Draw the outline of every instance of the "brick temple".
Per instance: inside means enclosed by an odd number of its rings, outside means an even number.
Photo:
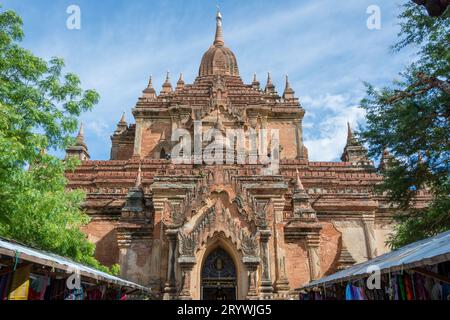
[[[70,189],[83,189],[87,194],[85,209],[92,220],[84,230],[96,245],[96,258],[105,265],[120,264],[122,277],[150,287],[160,299],[288,299],[294,295],[293,290],[310,281],[387,252],[385,242],[393,227],[393,212],[383,198],[373,192],[374,185],[382,181],[382,171],[387,162],[388,154],[382,159],[380,168],[375,168],[364,147],[354,136],[349,125],[347,142],[340,162],[309,162],[307,147],[303,144],[302,123],[305,112],[287,78],[283,94],[279,96],[269,74],[265,87],[261,87],[255,75],[251,84],[245,84],[240,76],[236,56],[225,44],[222,29],[222,17],[218,12],[215,40],[202,58],[198,76],[192,84],[185,83],[182,76],[173,88],[168,75],[158,96],[150,80],[133,110],[135,123],[129,125],[123,116],[112,136],[111,156],[109,161],[95,161],[90,158],[81,127],[75,146],[67,149],[67,156],[79,157],[83,163],[73,172],[67,173]],[[182,129],[194,135],[194,124],[201,122],[203,132],[212,129],[224,134],[229,129],[244,129],[246,142],[249,132],[258,132],[262,129],[278,129],[278,143],[279,169],[270,171],[266,162],[244,163],[208,164],[202,160],[175,164],[171,153],[178,141],[172,141],[174,129]],[[250,158],[253,149],[246,144],[249,151],[244,157]],[[273,156],[270,148],[266,157]]]

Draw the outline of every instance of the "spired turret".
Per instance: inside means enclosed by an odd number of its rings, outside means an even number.
[[[116,131],[113,133],[116,135],[120,134],[125,131],[128,127],[128,125],[125,118],[125,112],[124,112],[120,120],[117,125]]]
[[[373,166],[373,162],[369,159],[367,150],[355,136],[349,123],[347,123],[348,128],[347,141],[344,151],[340,159],[344,162],[350,162],[356,165],[362,165]]]
[[[286,84],[285,89],[283,95],[283,99],[286,101],[291,101],[295,100],[295,95],[294,97],[295,92],[291,87],[289,80],[288,75],[286,75]]]
[[[238,67],[237,60],[234,54],[230,49],[226,47],[223,36],[222,23],[222,16],[219,10],[216,17],[217,24],[216,25],[216,32],[215,39],[212,46],[208,50],[203,56],[200,66],[199,73],[200,78],[204,76],[219,75],[234,76],[239,77],[239,71]]]
[[[81,161],[85,161],[90,160],[90,154],[89,156],[87,145],[85,144],[84,137],[84,125],[85,124],[81,123],[78,134],[76,138],[76,144],[66,149],[66,159],[70,158],[71,157],[75,157],[81,160]]]
[[[143,98],[146,99],[152,100],[157,98],[156,90],[154,89],[152,81],[152,76],[150,76],[148,85],[146,89],[144,89],[143,94]]]
[[[166,77],[166,79],[162,87],[161,95],[167,95],[171,93],[172,93],[173,89],[171,84],[170,81],[170,72],[167,72]]]

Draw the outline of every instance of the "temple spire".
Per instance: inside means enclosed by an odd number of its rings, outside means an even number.
[[[291,100],[294,99],[294,95],[295,93],[293,89],[291,88],[288,75],[286,73],[286,83],[284,92],[283,97],[283,99],[287,100]]]
[[[269,71],[268,75],[267,82],[265,90],[266,94],[267,94],[271,95],[276,94],[275,87],[275,86],[272,81],[271,74]]]
[[[298,169],[296,169],[296,179],[295,188],[299,191],[305,191],[304,187],[301,181]]]
[[[162,94],[168,94],[172,92],[172,86],[170,82],[170,72],[168,71],[167,70],[166,79],[162,87]]]
[[[149,80],[147,87],[143,92],[144,95],[142,96],[145,98],[152,99],[156,99],[157,95],[156,96],[156,92],[153,86],[152,79],[152,75],[151,77],[150,75]]]
[[[301,181],[300,176],[298,169],[296,169],[296,179],[294,183],[294,188],[292,198],[293,212],[295,217],[312,220],[312,221],[316,221],[317,217],[315,211],[312,207],[310,202],[310,198]]]
[[[125,116],[125,112],[124,111],[120,120],[117,125],[116,132],[115,130],[115,135],[116,135],[120,134],[126,130],[128,125],[127,124]]]
[[[252,88],[256,90],[259,90],[260,88],[260,83],[257,79],[257,76],[255,72],[254,75],[252,83]]]
[[[347,140],[350,141],[354,138],[354,136],[351,126],[349,122],[347,122],[348,130]]]
[[[72,146],[67,148],[66,151],[66,159],[70,157],[75,157],[81,160],[82,161],[89,160],[90,158],[87,146],[84,140],[84,125],[82,122],[80,125],[79,131],[76,138],[76,144]]]
[[[217,24],[216,25],[216,31],[214,43],[215,46],[223,46],[224,44],[223,34],[222,25],[222,16],[220,10],[218,9],[216,17]]]
[[[139,164],[138,172],[135,184],[136,189],[137,188],[141,187],[142,183],[142,175],[141,164]]]
[[[124,111],[123,113],[119,123],[122,124],[126,124],[125,113]]]
[[[180,76],[178,81],[177,84],[176,90],[178,90],[182,89],[185,85],[184,79],[183,77],[183,73],[180,73]]]
[[[367,150],[359,140],[355,137],[349,122],[347,122],[347,142],[345,148],[344,146],[344,151],[340,159],[344,162],[350,162],[356,165],[362,165],[373,166],[373,162],[369,159]]]
[[[81,122],[78,134],[76,138],[77,144],[78,145],[83,145],[81,146],[85,145],[84,138],[84,124],[85,123]]]

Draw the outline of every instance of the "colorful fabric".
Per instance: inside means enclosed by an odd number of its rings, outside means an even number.
[[[82,285],[79,289],[74,289],[68,292],[67,296],[66,294],[65,300],[84,300],[85,295],[84,292]]]
[[[0,300],[6,300],[7,298],[8,292],[7,292],[10,282],[12,278],[12,273],[8,273],[1,276],[0,277]]]
[[[36,276],[31,279],[30,283],[29,294],[29,300],[44,300],[44,298],[46,290],[48,283],[48,277],[46,276]]]
[[[443,300],[443,290],[442,285],[438,282],[436,282],[433,287],[431,291],[431,300]]]
[[[428,295],[425,286],[425,281],[423,276],[417,273],[416,272],[413,276],[414,281],[415,285],[414,288],[415,286],[416,299],[419,300],[428,300]]]
[[[29,265],[18,269],[14,272],[10,292],[8,298],[10,300],[27,300],[28,298],[29,285],[30,281],[29,282],[31,267],[31,265]]]
[[[404,279],[406,295],[406,299],[409,300],[414,300],[414,296],[413,287],[411,279],[409,275],[404,275]]]
[[[365,300],[364,293],[363,294],[363,289],[360,287],[352,286],[352,288],[353,296],[354,300]]]
[[[346,300],[353,300],[353,295],[352,286],[351,284],[347,284],[345,294]]]
[[[399,299],[404,301],[407,300],[406,297],[406,293],[405,289],[404,280],[402,275],[397,275],[396,277],[397,279],[399,295]]]

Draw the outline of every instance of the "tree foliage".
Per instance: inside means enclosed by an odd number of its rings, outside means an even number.
[[[95,247],[80,230],[89,220],[80,208],[85,195],[78,191],[66,191],[65,171],[75,169],[76,160],[63,161],[42,151],[48,149],[63,150],[75,141],[70,137],[78,127],[77,119],[81,113],[92,109],[99,99],[99,95],[93,90],[81,90],[79,77],[71,73],[63,74],[64,62],[56,57],[47,62],[19,45],[24,36],[21,19],[14,11],[0,11],[0,235],[22,242],[28,245],[56,253],[107,271],[111,270],[101,266],[94,257]]]
[[[426,10],[408,1],[400,17],[400,41],[392,47],[396,52],[406,47],[414,47],[417,51],[417,58],[401,75],[401,80],[394,81],[392,85],[378,90],[367,83],[367,96],[362,102],[362,107],[367,111],[367,126],[359,133],[361,138],[369,144],[369,148],[371,156],[380,156],[386,148],[396,160],[390,162],[389,169],[384,172],[385,179],[379,190],[387,193],[390,202],[403,212],[397,216],[399,224],[389,241],[390,245],[395,248],[435,234],[450,229],[449,173],[450,145],[450,85],[449,81],[450,61],[450,22],[448,9],[440,18],[428,17]],[[427,190],[433,199],[427,208],[420,208],[416,202],[419,190]]]

